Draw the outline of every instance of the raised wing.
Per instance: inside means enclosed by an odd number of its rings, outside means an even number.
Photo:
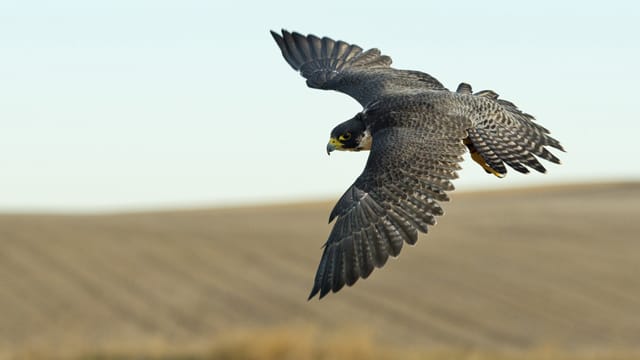
[[[335,41],[327,37],[319,38],[313,35],[304,36],[298,33],[282,30],[282,34],[271,31],[272,35],[279,47],[285,60],[306,79],[309,87],[328,90],[336,90],[349,95],[354,98],[364,107],[388,93],[400,92],[418,88],[425,89],[445,89],[439,81],[429,75],[418,71],[398,70],[390,67],[392,60],[375,48],[364,51],[359,46],[340,41]]]
[[[360,278],[367,278],[375,267],[382,267],[390,256],[398,256],[404,243],[415,244],[419,232],[426,233],[430,225],[435,225],[436,217],[445,214],[437,201],[449,201],[446,192],[454,188],[450,180],[456,178],[461,156],[466,149],[461,140],[467,136],[466,129],[470,126],[470,122],[461,118],[453,119],[444,117],[439,121],[432,121],[430,128],[390,127],[374,132],[371,152],[364,171],[340,199],[330,215],[330,221],[337,219],[326,243],[309,299],[319,293],[321,298],[331,291],[338,292],[345,284],[351,286]],[[407,116],[398,112],[395,116]]]

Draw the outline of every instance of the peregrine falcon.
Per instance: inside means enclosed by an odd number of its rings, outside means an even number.
[[[533,116],[519,110],[513,103],[499,98],[495,92],[486,90],[473,93],[470,84],[461,83],[455,92],[449,91],[437,79],[423,72],[391,68],[392,59],[375,48],[364,51],[361,47],[341,41],[282,30],[281,34],[270,31],[285,59],[293,69],[300,72],[309,87],[345,93],[359,102],[363,110],[331,131],[327,152],[336,150],[351,151],[371,150],[364,170],[339,200],[330,214],[329,222],[336,221],[325,244],[309,299],[319,293],[319,298],[353,284],[360,278],[367,278],[375,268],[383,267],[389,257],[398,257],[404,242],[415,245],[419,232],[426,233],[429,227],[436,224],[436,217],[445,214],[439,202],[448,201],[447,191],[454,190],[451,180],[456,178],[464,152],[468,149],[472,157],[485,171],[498,177],[506,176],[508,166],[521,173],[528,173],[530,168],[542,173],[547,172],[537,157],[560,165],[559,160],[546,147],[565,151],[558,141],[550,136],[548,130],[535,122]]]

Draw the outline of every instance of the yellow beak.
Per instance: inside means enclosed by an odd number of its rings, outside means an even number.
[[[341,150],[342,148],[342,144],[336,139],[332,137],[329,141],[326,148],[327,149],[327,153],[329,156],[331,152],[335,150]]]

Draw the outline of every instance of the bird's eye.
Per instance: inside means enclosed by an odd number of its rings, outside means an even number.
[[[342,141],[347,141],[351,138],[351,134],[350,132],[346,132],[346,133],[339,136],[339,140]]]

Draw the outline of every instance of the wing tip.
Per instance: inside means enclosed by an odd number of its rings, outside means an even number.
[[[281,29],[281,32],[279,33],[273,30],[269,30],[271,35],[278,44],[283,40],[283,34],[287,32],[285,29]]]
[[[314,284],[314,286],[309,295],[307,299],[307,301],[309,301],[318,293],[319,289],[319,287],[318,286]]]

